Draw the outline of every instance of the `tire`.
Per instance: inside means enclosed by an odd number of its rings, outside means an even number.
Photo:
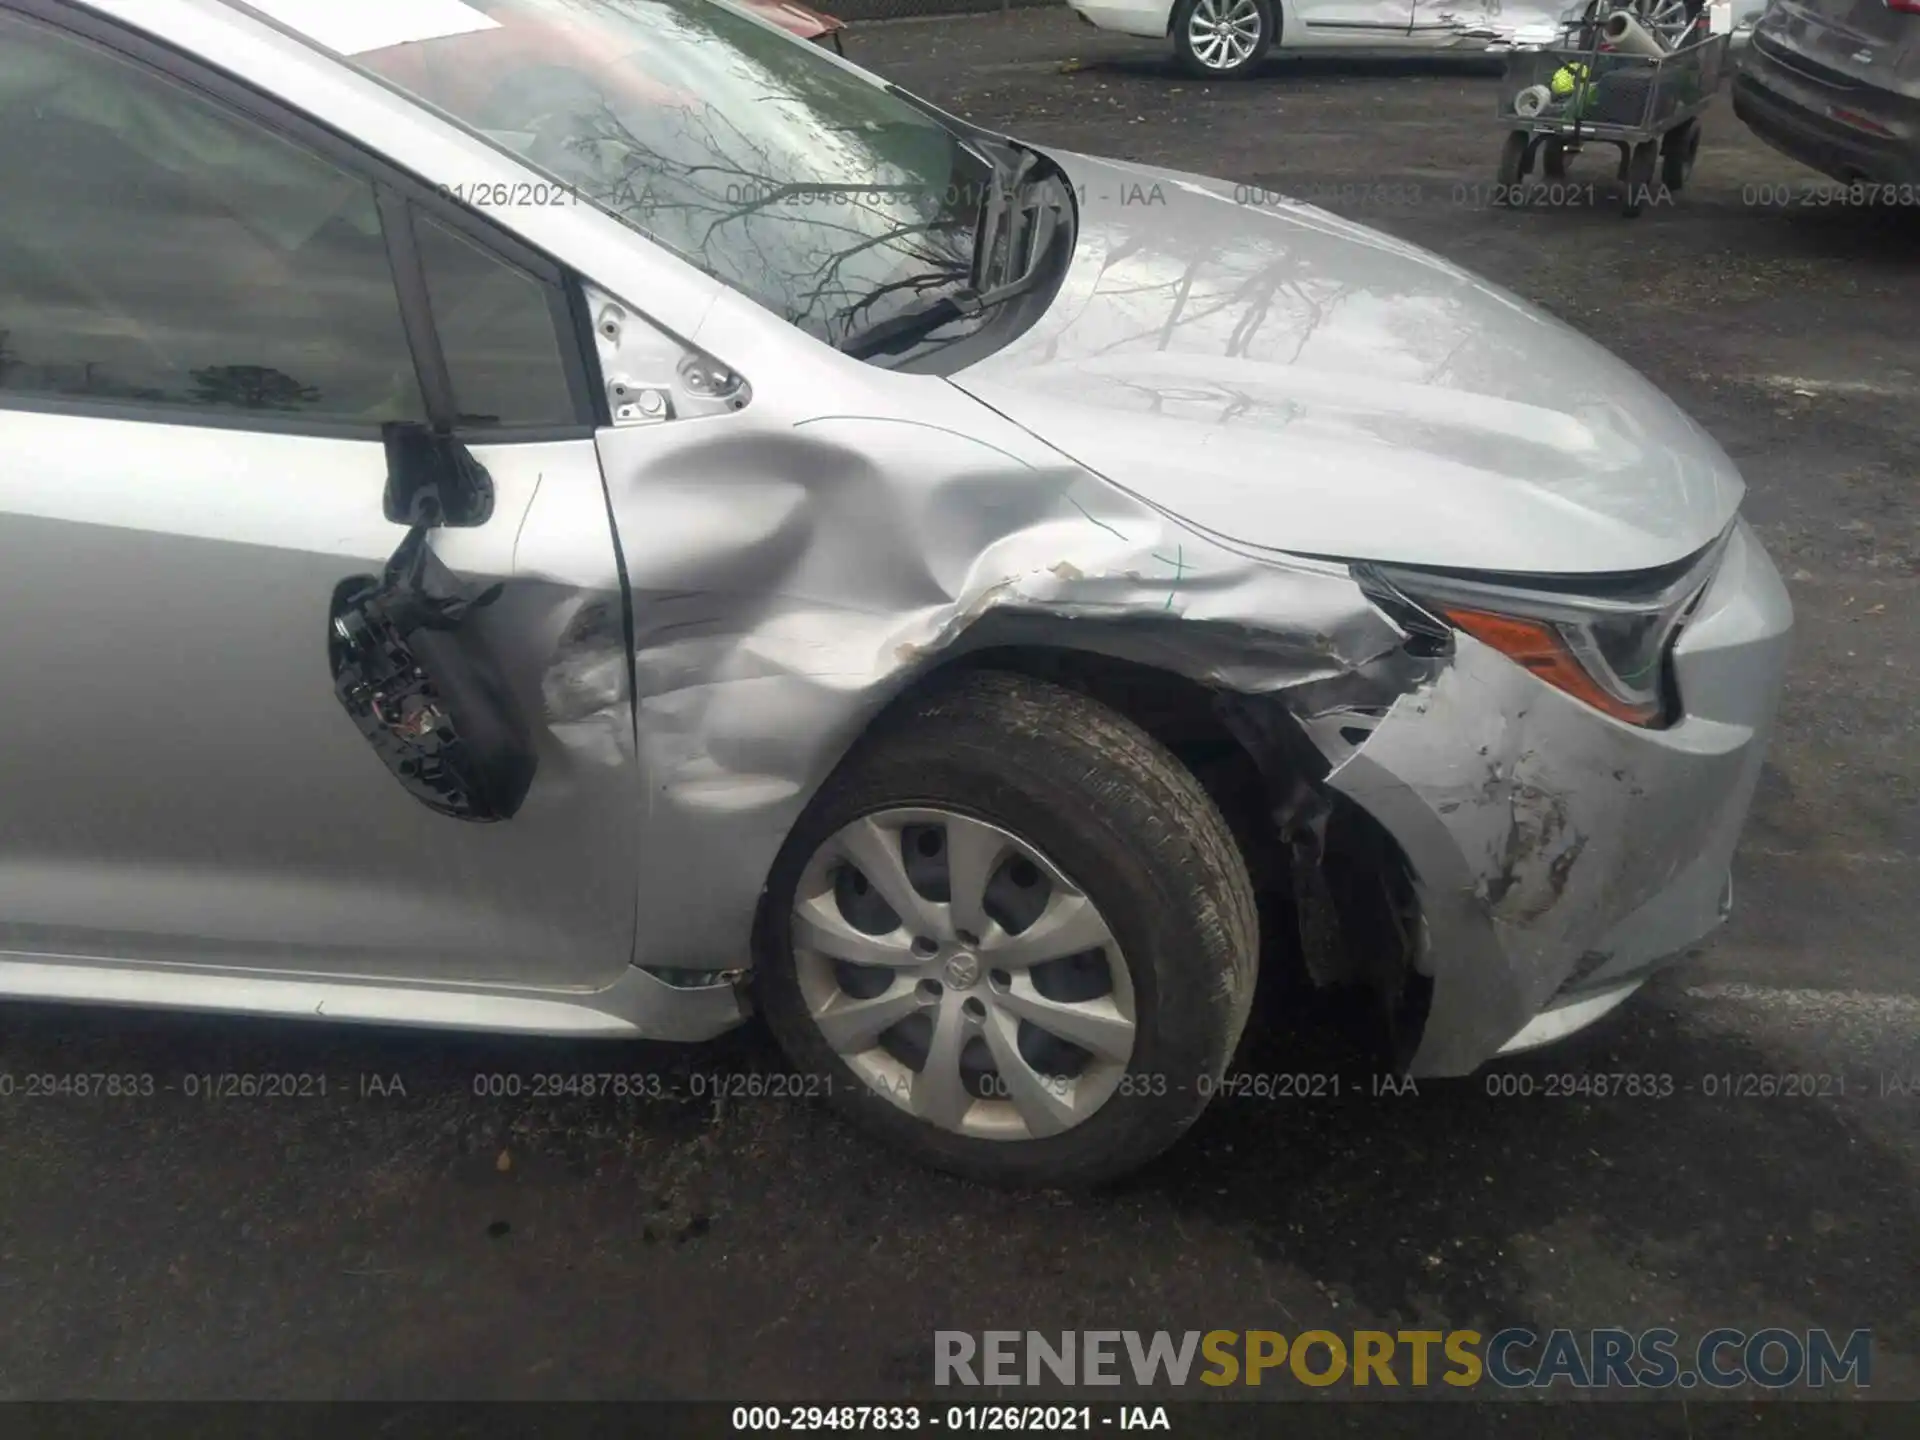
[[[1613,70],[1599,75],[1593,84],[1593,95],[1584,118],[1591,122],[1636,127],[1646,124],[1651,86],[1648,74],[1635,71]]]
[[[1520,208],[1525,202],[1525,195],[1522,185],[1530,170],[1533,142],[1530,132],[1515,130],[1509,132],[1503,144],[1497,168],[1498,203],[1509,208]]]
[[[1177,60],[1187,73],[1200,79],[1240,79],[1254,73],[1279,35],[1280,21],[1272,0],[1179,0],[1172,11],[1171,30]],[[1216,56],[1216,63],[1209,63],[1204,46],[1196,50],[1196,27],[1204,34],[1209,19],[1239,26],[1242,34],[1250,23],[1257,22],[1257,30],[1252,34],[1250,47],[1239,46],[1232,36],[1222,36],[1229,51],[1238,49],[1238,53]]]
[[[1559,138],[1549,138],[1543,144],[1540,151],[1542,173],[1550,180],[1558,181],[1566,179],[1568,174],[1568,158],[1564,143]]]
[[[884,720],[827,782],[791,835],[770,877],[756,969],[759,1002],[773,1033],[808,1085],[860,1129],[925,1164],[987,1184],[1075,1189],[1119,1177],[1168,1149],[1202,1112],[1245,1027],[1254,994],[1259,937],[1253,887],[1228,825],[1201,785],[1171,754],[1126,718],[1076,691],[1010,673],[976,670],[945,679]],[[795,904],[841,906],[847,862],[819,868],[851,825],[901,811],[941,813],[961,827],[944,835],[994,828],[1049,862],[1093,905],[1120,953],[1113,994],[1125,979],[1133,1024],[1130,1054],[1104,1064],[1121,1078],[1087,1114],[1053,1133],[1029,1132],[1018,1102],[975,1095],[962,1103],[958,1126],[923,1118],[856,1066],[908,1071],[879,1046],[904,1044],[898,1024],[852,1058],[829,1042],[814,1012],[842,1002],[840,991],[819,999],[823,950],[795,948]],[[984,947],[970,934],[954,944],[977,950],[977,982],[961,978],[936,1000],[925,1000],[927,981],[885,966],[831,966],[832,985],[878,973],[886,995],[925,1006],[929,1016],[924,1067],[906,1076],[911,1086],[932,1062],[937,1024],[965,1025],[954,1010],[1006,993],[992,946],[1027,933],[996,921]],[[965,1131],[1013,1115],[1008,1139]],[[923,837],[900,841],[892,856],[914,857]],[[903,956],[909,926],[887,932]],[[952,880],[943,854],[934,888]],[[995,884],[1015,873],[1003,859]]]
[[[1627,161],[1622,198],[1622,215],[1627,218],[1635,218],[1641,214],[1653,184],[1659,157],[1659,142],[1647,141],[1635,145]]]
[[[1698,118],[1689,120],[1667,133],[1662,145],[1661,178],[1668,190],[1677,193],[1685,187],[1692,173],[1701,141],[1701,126]]]

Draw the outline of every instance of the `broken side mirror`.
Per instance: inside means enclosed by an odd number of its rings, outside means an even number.
[[[388,422],[381,428],[389,467],[383,507],[388,521],[413,526],[468,528],[484,525],[494,512],[494,489],[488,472],[458,439],[419,422]]]
[[[480,823],[512,818],[531,787],[538,760],[530,726],[475,618],[502,594],[502,584],[481,588],[456,576],[431,550],[429,535],[439,525],[480,525],[493,513],[493,485],[484,467],[458,441],[414,425],[386,427],[389,473],[385,504],[388,517],[411,527],[380,575],[350,576],[336,585],[329,610],[328,653],[336,697],[370,746],[406,791],[440,814]]]

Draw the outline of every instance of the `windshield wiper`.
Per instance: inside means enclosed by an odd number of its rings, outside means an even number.
[[[846,337],[837,348],[854,358],[865,359],[922,339],[956,320],[975,316],[989,308],[1033,288],[1040,276],[1039,266],[1017,280],[984,292],[970,285],[948,292],[921,306],[914,307]]]
[[[1041,267],[1030,264],[1020,276],[997,286],[988,284],[996,269],[994,252],[1007,232],[1011,209],[1039,162],[1039,152],[1023,149],[1013,168],[994,167],[993,184],[984,204],[976,243],[971,283],[846,337],[837,347],[854,358],[865,359],[922,339],[956,320],[975,316],[989,308],[1035,287]],[[1005,263],[1012,266],[1015,256],[1010,242]]]

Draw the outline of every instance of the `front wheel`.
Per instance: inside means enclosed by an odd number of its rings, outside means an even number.
[[[1121,715],[1076,692],[1008,673],[980,671],[946,681],[889,718],[825,786],[790,838],[771,878],[757,974],[769,1026],[801,1074],[856,1125],[927,1164],[982,1181],[1043,1188],[1086,1186],[1127,1172],[1170,1147],[1202,1111],[1244,1027],[1253,995],[1258,937],[1252,886],[1228,826],[1198,781],[1169,753]]]
[[[1277,37],[1279,25],[1272,0],[1178,0],[1172,15],[1172,32],[1176,54],[1183,68],[1196,77],[1210,79],[1244,78],[1255,70]]]

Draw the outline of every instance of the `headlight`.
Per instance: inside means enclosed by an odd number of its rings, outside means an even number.
[[[1672,720],[1667,663],[1673,639],[1713,576],[1730,530],[1711,545],[1675,565],[1651,571],[1569,578],[1417,569],[1358,563],[1351,570],[1364,591],[1407,631],[1432,641],[1450,629],[1463,632],[1501,652],[1551,685],[1621,721],[1641,727],[1656,727]]]

